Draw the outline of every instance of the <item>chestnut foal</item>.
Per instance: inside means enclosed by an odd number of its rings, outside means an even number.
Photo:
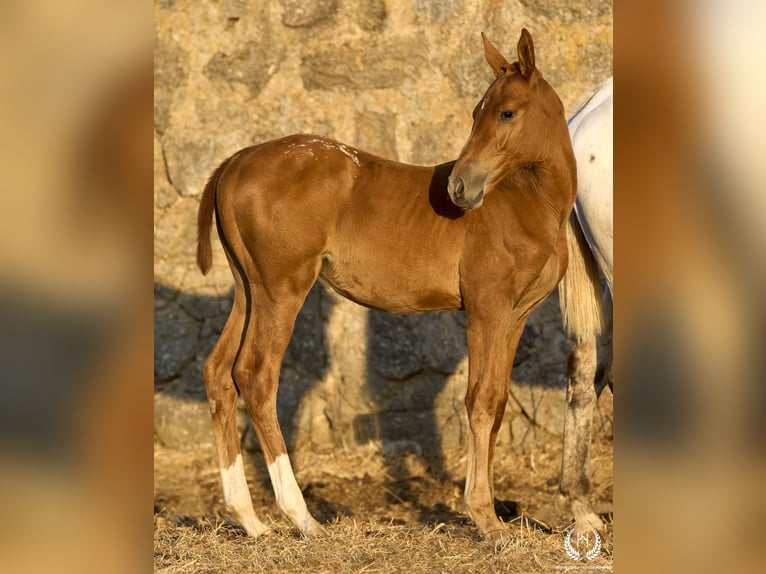
[[[509,63],[483,35],[485,57],[496,77],[473,112],[474,126],[458,160],[428,168],[389,161],[322,137],[296,135],[243,149],[221,163],[207,183],[201,200],[198,223],[198,263],[204,274],[211,266],[210,230],[213,216],[236,283],[233,308],[220,338],[203,367],[217,447],[226,506],[233,518],[254,538],[270,530],[255,514],[245,478],[236,423],[237,396],[242,393],[263,451],[278,505],[305,537],[320,535],[324,528],[311,516],[295,478],[277,418],[276,401],[280,367],[297,314],[318,276],[341,294],[362,305],[394,312],[423,312],[465,308],[469,349],[469,381],[465,400],[470,426],[465,502],[472,518],[484,536],[497,540],[506,531],[493,506],[493,456],[497,433],[504,413],[513,358],[528,315],[557,285],[567,266],[567,222],[576,194],[576,166],[561,100],[536,68],[531,35],[523,29],[517,47],[518,61]]]

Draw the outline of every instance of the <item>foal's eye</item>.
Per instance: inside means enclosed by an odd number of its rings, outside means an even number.
[[[510,110],[505,110],[500,113],[499,118],[500,119],[505,121],[510,120],[514,118],[516,114],[514,111]]]

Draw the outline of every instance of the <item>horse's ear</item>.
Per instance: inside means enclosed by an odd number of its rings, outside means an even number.
[[[521,74],[524,78],[529,79],[535,69],[535,58],[533,41],[531,36],[527,29],[523,27],[517,47],[519,65]]]
[[[510,67],[509,63],[506,59],[491,43],[485,34],[482,32],[482,37],[484,44],[484,51],[486,60],[492,69],[496,77],[497,77],[507,72]]]

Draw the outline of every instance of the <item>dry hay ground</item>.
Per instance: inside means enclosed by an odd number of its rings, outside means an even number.
[[[323,539],[302,540],[277,509],[260,453],[248,453],[246,468],[257,513],[275,529],[273,534],[254,541],[225,517],[214,449],[179,451],[156,447],[155,456],[154,571],[170,574],[208,572],[244,573],[277,572],[407,572],[521,572],[611,570],[611,553],[604,551],[594,561],[572,561],[564,551],[564,533],[570,521],[553,507],[562,446],[552,443],[528,453],[499,451],[495,465],[497,509],[503,520],[510,523],[511,540],[499,545],[481,540],[465,514],[462,497],[465,456],[457,452],[441,465],[415,455],[405,442],[382,451],[372,445],[349,452],[302,453],[294,457],[295,470],[310,509],[330,534]],[[604,515],[611,535],[612,467],[612,442],[603,439],[593,444],[592,461],[593,499],[596,510]]]

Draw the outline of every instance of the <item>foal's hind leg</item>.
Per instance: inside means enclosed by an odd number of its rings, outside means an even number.
[[[604,525],[592,509],[588,497],[590,489],[590,482],[588,478],[593,414],[593,410],[597,400],[594,379],[597,361],[596,337],[573,346],[568,359],[568,381],[561,475],[559,484],[558,499],[559,506],[571,512],[575,518],[575,534],[583,535],[595,528],[603,533]]]
[[[243,395],[264,455],[278,504],[281,510],[307,538],[323,534],[324,530],[309,512],[295,477],[288,457],[285,443],[277,418],[276,401],[281,363],[289,341],[297,314],[316,277],[316,272],[293,270],[294,275],[289,279],[270,282],[277,286],[268,291],[262,284],[251,283],[253,299],[252,309],[241,352],[234,367],[234,377]]]
[[[229,513],[245,530],[249,535],[256,537],[269,532],[270,528],[261,522],[255,514],[245,475],[242,459],[236,418],[238,394],[232,379],[232,369],[240,341],[244,320],[245,298],[241,288],[238,284],[232,311],[220,337],[204,366],[205,382],[218,454],[225,505]]]

